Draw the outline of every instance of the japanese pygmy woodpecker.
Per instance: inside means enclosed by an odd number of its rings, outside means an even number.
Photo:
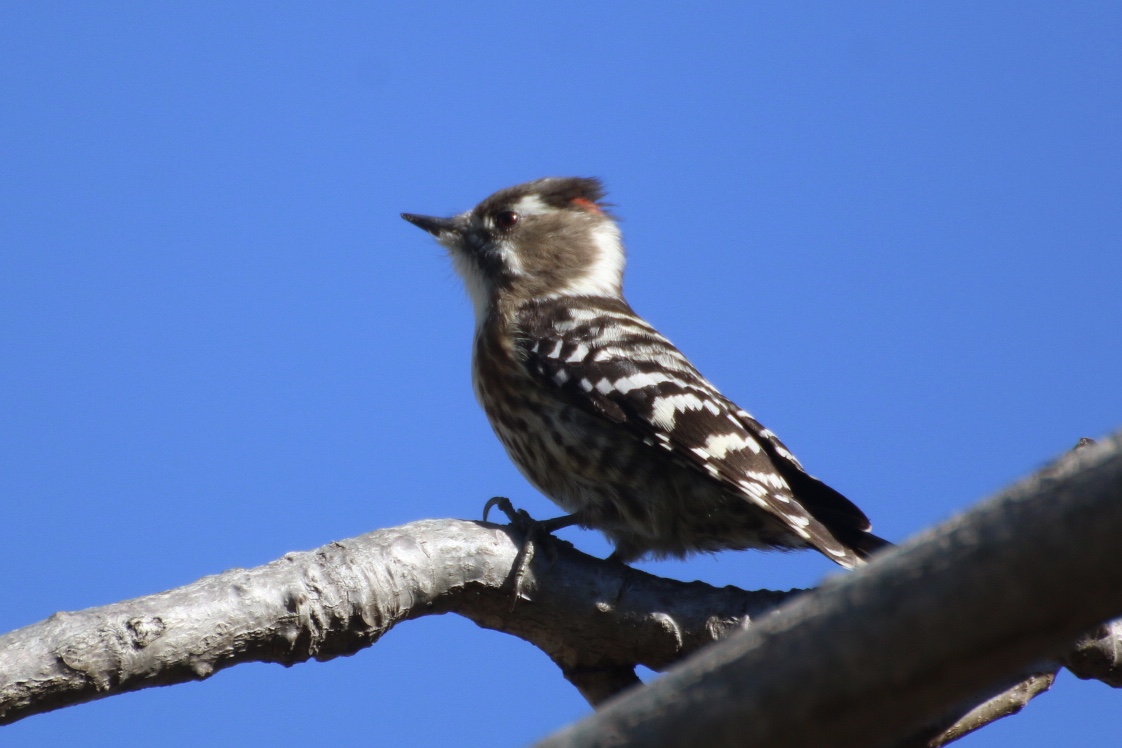
[[[853,567],[887,542],[870,533],[870,521],[854,503],[807,473],[781,440],[709,383],[678,349],[631,309],[620,290],[625,259],[619,228],[603,202],[604,192],[598,179],[546,178],[498,191],[469,211],[446,219],[403,213],[405,219],[433,235],[447,249],[470,294],[476,317],[473,359],[473,388],[503,446],[524,477],[583,526],[604,531],[622,561],[726,549],[813,548],[844,567]]]

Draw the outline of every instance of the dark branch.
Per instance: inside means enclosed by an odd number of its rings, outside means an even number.
[[[1071,573],[1071,565],[1089,551],[1084,541],[1102,530],[1070,514],[1075,503],[1102,500],[1103,486],[1115,479],[1113,501],[1118,499],[1117,440],[1088,457],[1066,461],[1008,492],[1007,496],[929,533],[856,574],[796,601],[799,592],[755,592],[661,579],[613,562],[592,558],[553,538],[542,538],[515,602],[511,575],[523,538],[508,527],[452,520],[418,522],[335,543],[249,570],[232,570],[168,592],[51,618],[0,637],[0,723],[125,691],[201,679],[240,662],[263,661],[285,664],[352,654],[368,646],[401,620],[453,611],[489,628],[519,636],[545,651],[593,705],[639,683],[633,668],[640,664],[659,671],[752,622],[756,640],[768,645],[750,656],[779,659],[752,671],[753,689],[785,671],[798,673],[792,697],[813,707],[819,689],[840,678],[847,711],[883,723],[876,700],[890,697],[894,714],[905,695],[919,692],[932,700],[921,716],[913,715],[894,746],[938,746],[1019,709],[1049,684],[1056,664],[1017,672],[1012,660],[992,656],[1014,643],[1022,653],[1042,647],[1039,615],[1012,622],[1001,611],[1011,605],[1055,612],[1045,633],[1054,640],[1088,615],[1082,597],[1096,594],[1106,610],[1122,610],[1112,575],[1091,574],[1094,584],[1068,585],[1072,601],[1039,584],[1042,563]],[[1062,661],[1078,675],[1119,685],[1122,624],[1111,622],[1084,636]],[[923,670],[908,662],[913,652],[928,655],[939,646],[940,657]],[[1027,513],[1062,534],[1056,537],[1025,520]],[[783,613],[755,621],[786,600]],[[718,663],[711,648],[697,662]],[[1110,520],[1108,513],[1091,517],[1093,525]],[[1011,566],[1011,549],[1026,565]],[[1012,576],[995,582],[994,568]],[[698,712],[685,716],[692,732]]]
[[[834,578],[681,665],[650,686],[612,701],[596,714],[539,744],[544,747],[576,746],[765,745],[770,747],[907,745],[917,726],[935,724],[973,694],[990,694],[1012,673],[1028,671],[1035,662],[1063,653],[1081,633],[1122,612],[1122,570],[1118,539],[1122,534],[1122,437],[1116,436],[1099,445],[1067,455],[1055,465],[844,577]]]

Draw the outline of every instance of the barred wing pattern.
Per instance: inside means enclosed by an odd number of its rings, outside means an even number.
[[[667,339],[634,313],[623,299],[584,297],[577,306],[570,300],[538,300],[522,311],[518,344],[525,371],[543,387],[554,391],[572,405],[621,425],[648,448],[665,450],[672,459],[684,463],[765,512],[778,518],[806,545],[813,546],[844,567],[852,567],[883,542],[866,532],[871,527],[865,515],[848,499],[807,474],[780,440],[712,386]]]

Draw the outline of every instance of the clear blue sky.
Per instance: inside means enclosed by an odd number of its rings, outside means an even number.
[[[460,212],[499,187],[550,174],[604,177],[631,252],[627,297],[723,390],[782,436],[812,470],[860,503],[883,535],[900,540],[976,502],[1077,442],[1122,426],[1122,9],[1118,3],[716,3],[686,4],[134,3],[6,2],[0,12],[0,569],[5,591],[0,630],[26,625],[53,614],[160,591],[210,574],[418,518],[477,517],[488,496],[507,495],[539,517],[555,512],[509,465],[470,393],[471,309],[440,248],[397,214]],[[240,666],[200,683],[142,692],[33,718],[0,731],[3,745],[292,745],[319,742],[325,729],[361,745],[519,745],[588,712],[547,658],[525,644],[450,616],[406,624],[360,655],[324,664]],[[1122,744],[1121,693],[1066,677],[1022,714],[961,743],[964,747]],[[815,554],[728,553],[689,562],[646,565],[661,574],[753,588],[811,585],[835,568]],[[594,554],[608,550],[597,534],[573,530],[564,535]]]

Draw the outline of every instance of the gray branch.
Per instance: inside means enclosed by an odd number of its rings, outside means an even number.
[[[240,662],[265,661],[286,665],[356,653],[402,620],[454,611],[483,627],[519,636],[545,651],[592,705],[600,704],[636,683],[636,664],[660,671],[731,633],[737,649],[710,648],[686,666],[724,668],[716,653],[740,650],[750,621],[749,642],[769,641],[760,651],[774,658],[742,683],[723,684],[724,704],[737,713],[747,708],[728,694],[750,693],[767,702],[759,690],[782,670],[798,685],[789,696],[821,710],[821,689],[833,686],[835,703],[863,712],[866,722],[882,722],[886,702],[921,694],[931,708],[910,712],[892,745],[937,747],[1016,710],[1049,685],[1058,663],[1031,667],[1030,660],[1042,658],[1043,642],[1072,642],[1080,631],[1122,610],[1122,600],[1111,575],[1088,574],[1088,586],[1067,585],[1067,598],[1040,583],[1042,565],[1069,567],[1069,557],[1095,552],[1080,533],[1096,534],[1069,516],[1073,503],[1102,499],[1101,481],[1113,480],[1114,502],[1118,504],[1117,443],[1113,441],[1078,462],[1063,462],[964,518],[953,521],[857,573],[832,581],[817,593],[750,591],[668,580],[580,553],[563,541],[543,538],[515,599],[511,577],[523,538],[508,527],[456,520],[422,521],[342,541],[249,570],[235,569],[168,592],[50,618],[0,637],[0,723],[126,691],[201,679]],[[1122,626],[1112,621],[1080,639],[1061,661],[1079,675],[1118,685]],[[623,734],[646,746],[647,739],[619,729],[623,697],[605,708],[606,726],[579,725],[553,745],[573,745],[591,735]],[[1042,514],[1044,524],[1062,523],[1064,541],[1021,523],[1025,515]],[[1008,545],[1028,550],[1023,569],[1010,564]],[[1096,619],[1079,600],[1090,594],[1106,612]],[[665,694],[665,683],[682,682],[679,673],[638,694]],[[711,710],[684,711],[692,745],[696,717]],[[646,730],[649,708],[640,719],[623,716]],[[771,718],[802,712],[788,704]],[[876,745],[869,740],[837,740],[844,745]],[[906,663],[939,656],[922,669]],[[995,581],[995,565],[1012,577]],[[756,619],[787,601],[778,615]],[[1043,637],[1039,630],[1041,616],[1051,626]],[[735,744],[742,745],[748,734],[735,731]],[[816,738],[808,744],[827,745],[832,741]],[[976,605],[981,590],[988,606]]]
[[[58,613],[39,623],[0,636],[0,724],[61,707],[138,689],[204,679],[224,668],[248,661],[276,662],[285,665],[352,654],[374,643],[397,622],[426,615],[456,612],[487,628],[521,637],[545,651],[594,705],[637,681],[633,667],[639,663],[658,671],[772,608],[796,592],[752,592],[670,580],[585,555],[563,541],[545,538],[522,585],[523,599],[516,600],[509,578],[522,541],[507,527],[459,520],[428,520],[371,533],[286,557],[255,569],[234,569],[164,593],[71,613]]]
[[[1122,612],[1122,438],[1116,435],[1103,443],[1065,456],[1055,465],[847,575],[833,579],[689,660],[649,687],[616,698],[591,717],[541,742],[539,746],[765,746],[910,746],[918,726],[937,724],[974,695],[993,693],[1012,672],[1047,679],[1048,668],[1032,664],[1062,655],[1082,633]],[[1064,660],[1073,664],[1087,651],[1108,651],[1094,642],[1117,636],[1118,625],[1112,624],[1079,641],[1082,648]],[[991,710],[1019,709],[1015,692]],[[1099,671],[1118,674],[1112,658]],[[969,712],[960,730],[971,729]]]

